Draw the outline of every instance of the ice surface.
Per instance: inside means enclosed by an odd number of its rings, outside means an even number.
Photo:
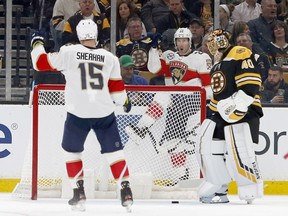
[[[68,204],[66,199],[40,199],[36,201],[28,200],[16,200],[11,198],[10,194],[0,194],[0,216],[79,216],[107,216],[111,215],[120,216],[124,215],[127,216],[131,215],[136,216],[192,216],[245,216],[256,215],[263,216],[286,215],[288,208],[288,196],[265,196],[264,198],[255,200],[252,205],[247,205],[244,201],[240,201],[237,196],[229,196],[230,203],[226,204],[204,204],[200,203],[196,200],[179,200],[179,203],[172,204],[172,200],[135,200],[132,209],[132,213],[127,213],[125,208],[120,205],[120,200],[102,200],[95,199],[86,201],[86,212],[73,212]]]

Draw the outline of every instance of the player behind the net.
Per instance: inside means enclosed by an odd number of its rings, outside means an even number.
[[[195,151],[196,128],[199,126],[199,122],[195,123],[194,118],[201,108],[201,103],[194,103],[200,99],[199,93],[190,92],[185,94],[177,93],[160,92],[155,94],[152,102],[137,124],[132,124],[126,127],[126,131],[131,139],[137,143],[141,143],[148,133],[151,139],[156,152],[159,153],[158,149],[166,151],[170,156],[170,160],[173,170],[173,175],[178,179],[170,183],[166,186],[173,186],[177,184],[179,180],[187,180],[191,177],[190,172],[191,167],[189,164],[192,157],[188,155],[193,155]],[[160,57],[159,50],[155,48],[151,48],[149,52],[148,67],[149,71],[158,75],[164,75],[166,86],[197,86],[205,87],[207,99],[211,97],[212,93],[210,85],[210,78],[209,73],[212,66],[212,61],[208,54],[197,51],[192,52],[191,46],[192,40],[192,32],[187,28],[178,28],[174,35],[174,43],[177,51],[166,50]],[[164,113],[168,113],[165,116],[165,128],[161,136],[160,140],[155,142],[155,138],[152,132],[152,126],[158,120],[162,118]],[[156,146],[163,146],[159,148]]]
[[[125,112],[131,111],[131,104],[127,96],[121,76],[118,58],[111,53],[103,49],[96,48],[98,31],[97,26],[91,19],[80,21],[76,29],[80,44],[62,46],[59,52],[51,53],[46,53],[44,47],[44,38],[37,32],[33,34],[31,42],[32,50],[31,55],[34,69],[38,71],[52,70],[56,72],[60,71],[64,74],[66,79],[65,94],[65,104],[67,115],[65,123],[62,143],[62,147],[65,151],[66,161],[66,168],[74,193],[73,198],[68,203],[79,210],[84,210],[82,205],[85,201],[83,163],[82,165],[81,153],[84,149],[85,140],[90,130],[94,130],[101,147],[101,152],[107,160],[110,166],[113,176],[121,184],[121,201],[122,205],[128,208],[132,205],[133,200],[129,182],[129,174],[118,129],[114,112],[116,104],[124,107]]]
[[[212,93],[210,85],[210,77],[209,73],[212,66],[212,61],[208,54],[197,51],[192,52],[191,46],[192,40],[192,32],[187,28],[178,28],[174,35],[174,43],[177,51],[167,50],[160,56],[159,51],[156,47],[152,47],[149,52],[148,67],[149,71],[158,75],[164,75],[165,79],[165,86],[201,86],[205,88],[207,100],[211,98]],[[132,139],[138,142],[145,137],[149,129],[155,122],[158,119],[162,116],[163,112],[173,101],[170,94],[156,94],[153,101],[145,113],[141,118],[137,125],[130,125],[125,129]],[[182,109],[174,109],[176,113]],[[173,118],[172,114],[167,117],[169,118]],[[178,106],[182,107],[178,100]],[[184,121],[180,121],[182,122],[187,123]],[[167,119],[168,123],[169,119]]]
[[[221,56],[220,61],[214,65],[210,72],[213,95],[209,107],[213,112],[210,118],[205,120],[201,126],[199,135],[198,146],[198,160],[205,181],[198,187],[198,194],[202,203],[224,203],[229,202],[227,195],[228,185],[234,177],[238,187],[238,195],[240,199],[250,203],[255,199],[263,196],[263,182],[257,162],[253,146],[258,143],[259,129],[260,119],[263,115],[259,94],[259,89],[261,85],[261,77],[254,56],[249,49],[241,46],[233,46],[229,44],[230,37],[229,33],[221,29],[218,29],[210,33],[208,40],[208,48],[211,54]]]

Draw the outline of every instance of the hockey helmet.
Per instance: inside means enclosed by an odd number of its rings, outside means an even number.
[[[86,20],[81,20],[78,24],[76,28],[77,34],[79,41],[93,39],[95,39],[97,43],[98,32],[98,28],[96,24],[93,20],[89,19]]]
[[[192,40],[192,35],[191,31],[187,28],[178,28],[174,35],[174,43],[176,50],[177,48],[176,43],[176,39],[179,38],[188,38],[189,40],[189,44],[191,48]]]
[[[231,37],[231,34],[228,32],[222,29],[217,29],[213,31],[208,35],[208,40],[207,44],[209,51],[212,55],[215,55],[217,51],[225,50],[230,46],[230,42],[229,41]]]

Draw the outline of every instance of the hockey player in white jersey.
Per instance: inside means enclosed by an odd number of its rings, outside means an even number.
[[[40,72],[45,70],[60,71],[65,75],[66,82],[65,91],[65,105],[67,112],[62,143],[62,147],[66,153],[66,168],[74,193],[74,197],[67,202],[74,208],[80,210],[84,210],[83,204],[86,199],[84,188],[84,177],[81,153],[84,149],[85,140],[90,130],[94,131],[101,146],[101,152],[107,160],[114,178],[119,181],[121,189],[121,202],[124,207],[130,208],[133,202],[132,194],[129,182],[129,174],[118,129],[114,112],[115,108],[115,104],[123,107],[125,112],[131,111],[131,104],[127,96],[121,76],[118,58],[111,53],[103,49],[96,49],[98,32],[97,25],[91,20],[81,20],[77,26],[77,34],[81,44],[62,46],[59,52],[51,53],[46,53],[44,47],[44,38],[38,33],[33,33],[31,42],[32,50],[31,55],[34,69]]]
[[[192,52],[191,46],[192,40],[192,32],[187,28],[179,28],[174,35],[174,41],[176,52],[169,50],[165,51],[160,57],[159,51],[155,48],[151,48],[149,52],[148,67],[149,71],[158,75],[164,75],[165,79],[165,86],[203,86],[206,91],[207,100],[211,98],[212,93],[210,85],[210,77],[209,73],[212,66],[212,61],[208,54],[197,51]],[[160,116],[153,115],[152,110],[164,110],[171,102],[170,94],[165,95],[161,94],[154,97],[154,101],[140,121],[137,126],[128,126],[127,131],[134,139],[135,135],[143,139],[148,129]]]
[[[165,51],[160,57],[159,51],[155,48],[151,48],[149,52],[148,67],[149,71],[158,75],[165,75],[165,86],[200,86],[205,87],[207,99],[211,98],[212,93],[210,85],[210,77],[209,73],[212,66],[212,61],[208,54],[197,51],[192,52],[191,46],[192,40],[192,32],[187,28],[179,28],[174,35],[174,41],[176,52],[169,50]],[[179,96],[175,98],[169,94],[160,93],[155,95],[153,101],[144,115],[142,116],[137,125],[130,125],[126,127],[126,131],[129,135],[131,139],[138,143],[143,139],[144,139],[150,127],[154,124],[157,119],[161,118],[163,111],[169,107],[166,122],[166,128],[159,145],[162,145],[165,140],[169,142],[172,139],[178,138],[184,135],[186,126],[192,128],[196,125],[191,125],[187,126],[189,116],[185,115],[188,113],[186,109],[192,109],[189,105],[185,107],[189,100],[193,100],[193,94],[179,99]],[[176,122],[175,116],[183,116],[180,121]],[[175,164],[173,165],[179,167],[180,164]],[[171,159],[172,163],[176,161]],[[175,149],[175,145],[171,147]],[[168,133],[170,137],[167,137]]]

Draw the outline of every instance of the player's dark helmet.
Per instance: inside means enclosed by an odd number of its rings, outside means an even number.
[[[207,44],[209,51],[212,55],[215,55],[217,51],[220,51],[225,50],[230,46],[230,42],[231,34],[228,32],[222,29],[217,29],[213,31],[208,35],[208,40]]]

